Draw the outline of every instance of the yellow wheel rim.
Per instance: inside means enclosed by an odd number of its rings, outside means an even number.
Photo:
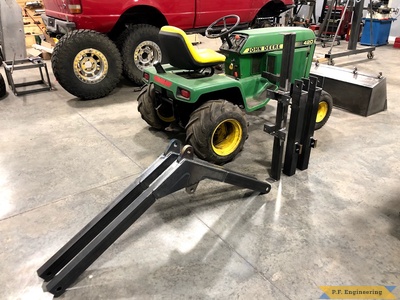
[[[326,116],[328,111],[328,103],[324,101],[323,101],[319,103],[318,108],[316,122],[318,123],[322,121]]]
[[[211,138],[211,142],[212,148],[215,153],[220,156],[226,156],[232,154],[238,147],[241,141],[242,137],[242,128],[240,124],[237,120],[233,119],[227,119],[218,124],[213,133]]]
[[[157,115],[163,122],[170,123],[176,120],[171,109],[169,109],[162,106],[164,105],[161,105],[157,108],[156,109]]]
[[[164,122],[170,123],[174,121],[175,121],[175,117],[173,116],[168,117],[162,116],[158,111],[157,113],[158,117]]]
[[[81,51],[75,56],[73,69],[75,74],[79,80],[85,83],[90,84],[96,84],[104,79],[108,72],[108,63],[107,59],[101,52],[97,50],[92,48],[88,48]]]

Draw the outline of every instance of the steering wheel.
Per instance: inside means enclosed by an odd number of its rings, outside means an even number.
[[[223,39],[230,33],[239,25],[240,21],[240,17],[237,15],[231,14],[233,15],[227,15],[218,19],[215,21],[210,25],[208,27],[205,32],[206,37],[213,39],[221,37]],[[229,19],[233,19],[237,22],[229,28],[228,29],[226,20]],[[223,28],[221,29],[217,29],[215,28],[217,24],[221,23],[222,21],[223,23]]]

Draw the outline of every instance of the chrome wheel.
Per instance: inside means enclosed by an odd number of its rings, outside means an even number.
[[[161,63],[162,55],[161,50],[159,46],[155,43],[151,41],[144,41],[137,46],[134,53],[134,60],[135,64],[139,70],[143,70],[145,67],[153,65],[154,61],[160,61]]]
[[[88,48],[81,51],[75,56],[74,63],[74,72],[79,80],[85,83],[91,84],[95,84],[101,81],[106,77],[108,70],[108,62],[105,56],[99,51],[92,48]]]

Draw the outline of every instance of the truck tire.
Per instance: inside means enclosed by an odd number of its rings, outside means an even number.
[[[162,130],[169,126],[169,124],[175,120],[172,110],[172,107],[165,103],[158,105],[156,103],[155,92],[152,84],[146,87],[138,96],[138,111],[140,112],[142,119],[146,121],[150,126],[158,130]]]
[[[0,98],[4,97],[6,94],[6,87],[4,79],[1,73],[0,75]]]
[[[316,120],[315,129],[316,130],[320,129],[321,128],[325,125],[329,118],[331,114],[333,106],[333,101],[331,95],[325,91],[321,91],[321,98],[320,96],[319,102]]]
[[[62,37],[56,45],[53,52],[51,61],[54,75],[62,87],[67,91],[75,96],[84,100],[95,99],[107,96],[116,86],[119,82],[122,71],[122,63],[119,51],[113,42],[106,36],[93,30],[75,30]]]
[[[246,120],[245,113],[236,105],[228,101],[220,99],[206,102],[193,112],[186,127],[186,142],[192,145],[195,152],[198,157],[207,161],[218,164],[223,164],[228,162],[235,158],[238,153],[242,150],[244,143],[247,138],[248,128],[248,123]]]
[[[162,61],[162,55],[158,36],[159,32],[159,28],[146,24],[139,24],[135,25],[129,25],[119,40],[121,44],[121,52],[123,64],[123,71],[125,76],[132,81],[139,85],[143,85],[142,78],[142,72],[145,67],[152,66],[155,61]]]

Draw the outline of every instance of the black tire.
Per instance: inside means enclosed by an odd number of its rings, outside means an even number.
[[[6,87],[4,79],[1,73],[0,75],[0,98],[4,97],[6,94]]]
[[[145,67],[150,66],[156,61],[162,61],[162,56],[160,44],[158,36],[159,32],[159,28],[146,24],[139,24],[135,25],[129,25],[125,31],[118,40],[121,45],[121,52],[123,64],[123,71],[125,76],[132,81],[139,85],[143,84],[142,79],[142,72]]]
[[[325,125],[329,118],[331,114],[333,106],[333,100],[330,94],[325,91],[322,91],[321,96],[319,100],[319,104],[317,114],[315,127],[315,131],[321,128]]]
[[[53,52],[51,61],[54,75],[62,87],[71,94],[84,100],[95,99],[107,96],[115,88],[119,81],[122,71],[122,63],[119,51],[113,42],[106,36],[93,30],[75,30],[63,36],[56,45]]]
[[[140,113],[143,120],[144,120],[152,127],[159,130],[163,130],[170,125],[169,124],[175,120],[172,109],[172,106],[166,103],[162,103],[157,106],[155,94],[154,87],[151,83],[151,85],[146,87],[138,96],[138,110]]]
[[[206,102],[202,105],[191,114],[190,119],[186,127],[186,142],[192,145],[195,152],[198,157],[207,161],[218,164],[223,164],[228,162],[235,158],[242,149],[248,133],[248,123],[244,112],[236,105],[225,100],[214,100]]]

